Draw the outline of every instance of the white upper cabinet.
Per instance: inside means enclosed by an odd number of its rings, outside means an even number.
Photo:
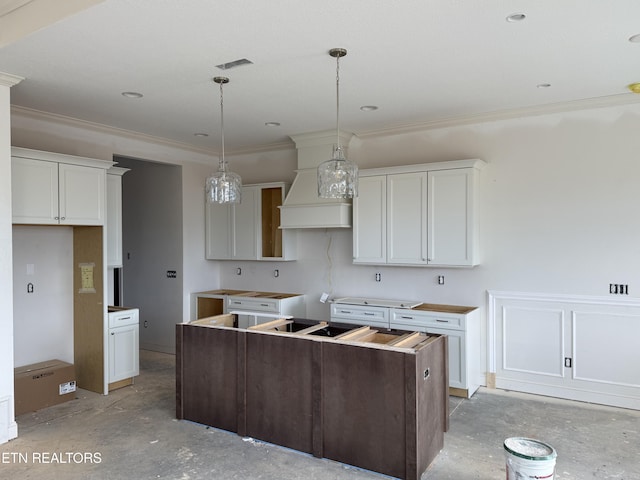
[[[288,185],[283,183],[270,183],[268,184],[246,185],[242,187],[242,200],[241,204],[226,205],[206,204],[206,225],[205,234],[206,258],[212,260],[250,260],[277,261],[296,260],[296,230],[280,230],[280,208],[285,197]]]
[[[122,248],[122,175],[128,171],[128,169],[117,167],[112,167],[107,172],[107,218],[106,222],[107,226],[107,266],[116,268],[121,267],[123,263]]]
[[[385,175],[363,177],[359,178],[358,197],[353,200],[353,247],[354,263],[372,263],[376,264],[385,263],[387,258],[386,233],[387,212],[386,205],[386,192],[387,184]]]
[[[258,258],[258,230],[259,226],[258,217],[259,203],[258,198],[261,190],[258,187],[248,186],[242,188],[242,202],[232,206],[233,213],[231,219],[232,256],[231,258],[237,260],[254,260]]]
[[[359,196],[353,201],[353,241],[354,263],[423,266],[473,266],[479,263],[477,229],[477,179],[479,170],[485,163],[480,160],[462,160],[458,161],[364,170],[360,172]]]
[[[20,224],[104,225],[106,208],[106,170],[111,166],[112,162],[70,156],[12,147],[12,205],[13,223]]]
[[[428,199],[428,264],[433,265],[452,265],[471,266],[478,263],[477,254],[478,247],[476,202],[477,176],[474,168],[463,168],[451,170],[442,170],[429,172]]]
[[[387,263],[398,264],[422,265],[427,263],[427,173],[422,171],[417,173],[395,174],[387,176],[387,203],[388,221],[387,236],[388,240],[387,257]]]

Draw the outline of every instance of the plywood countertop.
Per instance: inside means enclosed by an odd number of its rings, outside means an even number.
[[[200,292],[198,292],[195,294],[204,296],[209,295],[219,295],[240,296],[260,298],[265,298],[282,299],[294,297],[302,295],[303,294],[293,293],[265,292],[242,290],[224,289],[213,290]]]
[[[445,313],[462,314],[466,314],[478,308],[476,307],[464,306],[448,305],[442,304],[422,303],[411,310],[430,311]]]

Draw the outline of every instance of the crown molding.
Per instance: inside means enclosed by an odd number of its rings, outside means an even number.
[[[610,107],[640,104],[640,95],[629,93],[621,94],[564,102],[505,110],[447,118],[430,122],[415,123],[380,129],[370,130],[356,133],[358,137],[366,138],[416,132],[416,131],[437,129],[461,126],[527,117],[531,117],[559,113],[566,113],[576,111]]]
[[[199,154],[210,156],[212,155],[217,156],[219,152],[164,138],[119,128],[66,116],[15,105],[11,105],[11,114],[30,119],[55,123],[65,125],[76,128],[88,130],[99,133],[116,136],[177,149],[190,151]],[[225,151],[225,156],[230,156],[290,149],[294,149],[295,145],[290,141],[252,147],[240,148],[229,151]]]

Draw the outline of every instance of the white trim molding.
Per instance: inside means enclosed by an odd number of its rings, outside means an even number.
[[[0,86],[12,87],[13,86],[19,83],[24,80],[24,79],[25,78],[14,75],[2,72],[0,72]]]

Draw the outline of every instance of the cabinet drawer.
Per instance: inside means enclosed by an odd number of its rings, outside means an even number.
[[[130,325],[135,325],[139,322],[137,309],[130,309],[117,312],[111,312],[108,314],[109,324],[109,328],[115,328]]]
[[[279,313],[280,309],[280,303],[278,300],[270,299],[264,299],[244,297],[236,297],[230,296],[228,299],[228,311],[237,310],[247,310],[261,312],[268,312]]]
[[[461,330],[465,330],[465,319],[464,315],[460,315],[440,312],[417,312],[413,310],[399,309],[392,309],[390,322],[392,328],[402,328],[398,325],[409,326],[412,328],[419,327],[431,327],[451,329]]]
[[[366,307],[342,304],[333,304],[331,307],[331,320],[336,322],[351,323],[365,325],[371,325],[380,326],[385,328],[389,328],[389,308]]]

